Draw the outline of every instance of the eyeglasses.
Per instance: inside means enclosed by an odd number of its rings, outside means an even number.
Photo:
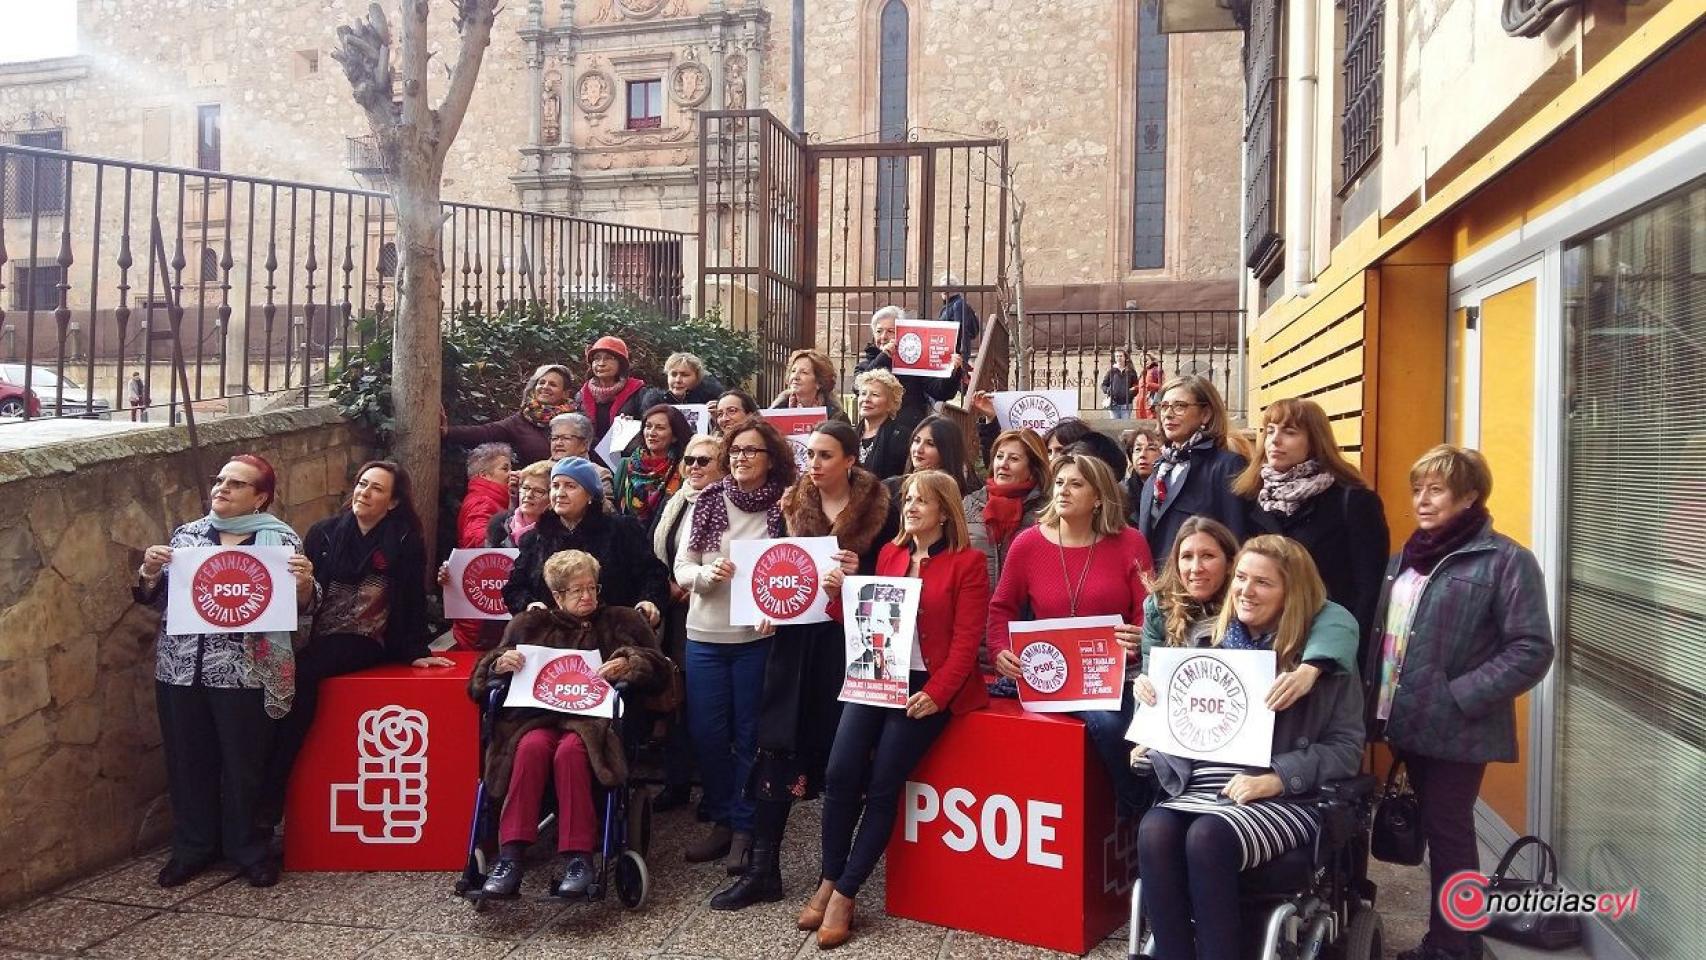
[[[681,461],[687,466],[693,468],[702,468],[710,466],[713,462],[713,458],[709,456],[684,456]]]
[[[552,434],[549,438],[552,442],[563,441],[563,442],[580,441],[585,441],[586,437],[572,434]]]
[[[731,460],[742,459],[746,459],[767,454],[768,450],[764,447],[742,446],[734,446],[729,448],[728,453]]]
[[[535,497],[544,497],[548,495],[548,491],[539,487],[523,485],[520,489],[519,493],[522,498]]]
[[[581,599],[595,597],[600,593],[600,584],[594,584],[589,586],[570,587],[562,590],[552,590],[553,596],[567,596],[572,599]]]
[[[237,489],[247,488],[254,489],[255,484],[240,479],[218,476],[210,477],[209,483],[212,489],[217,490],[222,488]]]
[[[1202,402],[1173,401],[1159,404],[1156,409],[1163,414],[1182,414],[1193,408],[1203,406]]]

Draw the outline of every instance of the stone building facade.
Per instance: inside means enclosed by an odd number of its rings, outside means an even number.
[[[1026,203],[1027,301],[1033,308],[1224,307],[1234,306],[1242,75],[1236,35],[1159,36],[1154,30],[1154,0],[810,0],[804,26],[806,127],[815,141],[1005,137],[1010,141],[1014,193]],[[697,229],[699,110],[760,107],[785,118],[789,113],[790,5],[786,0],[528,0],[502,5],[470,111],[446,164],[445,196],[473,203],[564,213],[684,232],[689,272]],[[213,0],[78,0],[79,53],[70,58],[0,65],[0,139],[126,159],[344,186],[368,183],[373,164],[360,141],[366,125],[331,54],[337,26],[361,15],[363,0],[334,0],[314,5]],[[449,18],[435,8],[436,65],[455,56]],[[4,281],[16,296],[19,260],[15,251]],[[219,236],[219,196],[204,200]],[[429,83],[441,94],[446,70],[435,65]],[[237,263],[231,281],[247,280],[248,266]],[[15,249],[20,224],[6,224]],[[889,113],[878,117],[887,82]]]

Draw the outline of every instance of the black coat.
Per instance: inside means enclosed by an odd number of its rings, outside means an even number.
[[[651,542],[637,521],[632,518],[589,510],[581,522],[572,532],[554,512],[546,512],[535,527],[520,539],[520,551],[502,595],[511,614],[521,614],[530,602],[539,602],[554,610],[556,605],[544,581],[543,568],[546,560],[559,551],[577,549],[591,554],[600,564],[600,601],[610,606],[631,607],[643,601],[651,601],[660,612],[668,608],[668,571],[652,552]]]
[[[1246,537],[1246,506],[1244,501],[1232,492],[1231,485],[1248,464],[1244,457],[1228,449],[1218,448],[1192,456],[1181,479],[1174,482],[1167,498],[1158,511],[1153,506],[1154,487],[1165,466],[1160,463],[1144,484],[1135,504],[1131,505],[1134,525],[1145,538],[1154,558],[1165,558],[1170,551],[1179,529],[1188,517],[1205,515],[1226,525],[1240,543]]]
[[[913,427],[931,412],[931,402],[950,400],[960,389],[961,377],[957,374],[947,377],[896,376],[904,388],[901,407],[894,419],[909,438]],[[867,346],[855,367],[855,374],[881,369],[892,371],[892,358],[872,344]]]
[[[1297,541],[1308,550],[1326,587],[1328,598],[1349,610],[1358,621],[1360,642],[1368,643],[1390,546],[1388,529],[1380,496],[1366,488],[1351,488],[1337,482],[1303,504],[1290,516],[1261,509],[1255,501],[1246,501],[1247,535],[1280,534]]]
[[[683,396],[676,396],[663,387],[646,387],[629,398],[619,413],[634,419],[640,419],[645,411],[658,404],[685,405],[710,403],[718,399],[725,390],[724,386],[715,378],[707,374],[702,376],[700,382]]]
[[[898,418],[892,418],[879,427],[869,455],[861,461],[860,465],[880,479],[885,480],[905,473],[908,466],[911,427],[905,427]]]

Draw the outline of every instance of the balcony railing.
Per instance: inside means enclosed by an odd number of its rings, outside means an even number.
[[[1104,409],[1109,405],[1100,388],[1101,376],[1110,368],[1115,350],[1128,350],[1136,368],[1143,369],[1146,355],[1160,364],[1163,379],[1182,374],[1204,375],[1221,391],[1235,417],[1242,413],[1244,388],[1242,371],[1238,367],[1238,312],[1234,310],[1188,310],[1166,311],[1117,310],[1109,311],[1026,311],[1025,352],[1012,360],[1013,382],[1034,389],[1073,389],[1078,392],[1079,406],[1085,410]]]
[[[321,388],[348,350],[362,345],[362,317],[389,322],[396,302],[396,214],[389,196],[379,192],[161,166],[0,143],[0,361],[41,398],[44,415],[88,416],[130,409],[133,394],[177,416],[186,400],[208,416],[240,411],[252,396]],[[444,203],[444,311],[497,309],[529,300],[564,308],[586,301],[633,300],[675,317],[683,311],[682,234],[557,215],[459,203]],[[174,346],[182,349],[187,375],[174,373]]]

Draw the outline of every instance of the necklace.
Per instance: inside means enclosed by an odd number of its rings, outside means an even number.
[[[1067,566],[1064,542],[1064,528],[1057,528],[1056,543],[1064,585],[1068,588],[1069,615],[1076,617],[1079,599],[1087,578],[1088,572],[1092,565],[1094,549],[1099,539],[1097,535],[1093,533],[1084,565],[1081,571],[1076,585],[1073,585]]]

